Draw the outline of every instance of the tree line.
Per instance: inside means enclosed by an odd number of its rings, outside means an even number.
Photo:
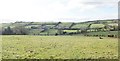
[[[28,29],[23,27],[24,26],[17,26],[13,28],[12,29],[9,25],[7,28],[3,29],[1,30],[3,31],[0,31],[2,35],[26,35],[30,32],[29,31]]]

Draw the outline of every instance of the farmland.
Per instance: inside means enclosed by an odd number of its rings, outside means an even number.
[[[4,23],[0,24],[0,34],[5,35],[73,35],[80,34],[84,35],[85,33],[88,34],[101,32],[105,33],[107,32],[114,31],[118,31],[119,27],[118,26],[118,20],[116,19],[112,19],[110,20],[97,20],[91,21],[79,22],[73,23],[75,22],[26,22],[18,21],[17,23],[17,21],[13,23]],[[109,33],[109,34],[113,35],[117,35],[115,34],[113,34]],[[93,35],[95,34],[91,34]],[[108,35],[107,33],[106,35]]]
[[[1,51],[0,53],[2,53],[2,57],[4,59],[117,59],[118,57],[118,35],[118,30],[120,30],[120,29],[118,26],[118,20],[116,19],[113,19],[109,20],[97,20],[93,21],[79,22],[76,23],[72,22],[27,22],[17,21],[13,23],[4,23],[0,24],[0,35],[2,35],[2,52]]]
[[[24,35],[3,35],[2,38],[2,58],[5,59],[24,59],[28,58],[29,59],[34,59],[32,58],[37,59],[117,59],[118,55],[118,43],[117,38],[113,38],[103,37],[103,39],[99,39],[98,37],[94,37],[78,36],[40,36]]]

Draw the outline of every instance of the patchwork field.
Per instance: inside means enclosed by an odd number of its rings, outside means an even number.
[[[27,58],[31,59],[35,58],[33,59],[117,59],[118,57],[118,39],[116,38],[111,38],[103,37],[103,39],[99,39],[98,37],[93,37],[77,36],[32,36],[28,35],[30,36],[18,35],[13,35],[9,36],[7,35],[5,36],[6,35],[2,36],[2,58],[5,59],[27,59]]]

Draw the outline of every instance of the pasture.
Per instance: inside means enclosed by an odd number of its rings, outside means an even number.
[[[78,36],[39,36],[25,35],[27,36],[23,35],[3,35],[2,38],[2,58],[5,59],[28,59],[26,58],[31,59],[117,59],[118,57],[118,39],[116,38],[111,38],[103,37],[103,39],[99,39],[98,37],[94,37]]]

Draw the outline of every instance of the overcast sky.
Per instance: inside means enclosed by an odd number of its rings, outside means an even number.
[[[57,22],[59,21],[64,22],[77,22],[93,20],[102,19],[117,19],[118,17],[118,1],[120,0],[0,0],[0,22],[8,22],[23,21],[27,21],[44,22],[50,21]]]

